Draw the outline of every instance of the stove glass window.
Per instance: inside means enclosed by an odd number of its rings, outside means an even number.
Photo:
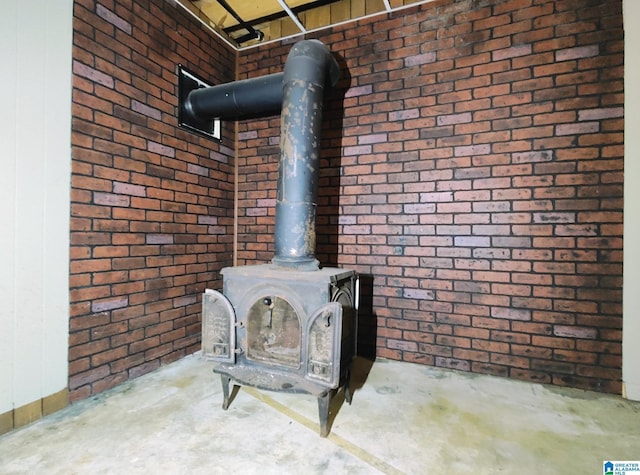
[[[282,297],[274,296],[262,296],[250,307],[247,317],[247,357],[254,360],[281,365],[293,368],[299,368],[301,359],[301,328],[299,315],[290,303]]]

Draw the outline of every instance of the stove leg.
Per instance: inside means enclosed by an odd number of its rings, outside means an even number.
[[[350,405],[351,405],[352,401],[352,395],[351,388],[350,384],[351,376],[350,370],[347,370],[346,379],[346,381],[344,387],[344,393],[346,402]]]
[[[320,437],[327,437],[329,433],[329,426],[330,404],[335,391],[331,390],[324,395],[318,398],[318,404],[320,424]]]
[[[229,406],[230,402],[230,394],[229,387],[231,378],[228,377],[224,375],[221,375],[221,380],[224,400],[223,398],[222,410],[227,410]]]

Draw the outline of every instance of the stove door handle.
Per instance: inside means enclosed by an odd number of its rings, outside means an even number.
[[[325,311],[323,315],[324,320],[325,319],[324,325],[327,329],[328,328],[331,326],[331,320],[332,312],[328,311]]]
[[[272,312],[275,305],[274,298],[270,297],[265,297],[263,300],[263,304],[267,306],[269,306],[268,307],[265,326],[270,329],[272,325]]]

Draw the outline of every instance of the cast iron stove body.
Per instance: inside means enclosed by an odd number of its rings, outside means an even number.
[[[340,387],[344,387],[346,400],[350,403],[349,378],[351,361],[355,353],[356,337],[358,278],[354,271],[335,268],[321,268],[315,257],[315,232],[323,91],[335,85],[339,75],[339,66],[327,48],[317,40],[306,40],[293,45],[282,73],[189,92],[183,112],[201,118],[225,116],[238,117],[272,111],[276,105],[281,105],[281,131],[275,231],[275,254],[271,264],[223,268],[223,293],[208,289],[203,296],[202,348],[204,356],[216,362],[214,372],[221,375],[224,397],[223,408],[227,409],[230,402],[229,384],[247,385],[269,390],[305,393],[317,396],[322,436],[327,436],[330,400]]]
[[[232,267],[223,269],[224,282],[223,293],[208,290],[203,297],[203,353],[207,358],[219,362],[213,371],[221,375],[224,399],[222,408],[227,409],[230,401],[230,382],[275,391],[284,391],[310,394],[318,398],[321,435],[326,436],[328,432],[329,406],[332,398],[340,387],[344,388],[346,402],[352,402],[349,387],[350,365],[355,352],[357,275],[352,271],[335,268],[324,268],[314,271],[294,271],[267,265]]]

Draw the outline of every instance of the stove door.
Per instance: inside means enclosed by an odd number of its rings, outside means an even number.
[[[202,353],[208,359],[215,361],[235,363],[235,354],[236,338],[235,334],[236,316],[232,305],[228,299],[221,293],[207,288],[203,296],[202,319]]]
[[[324,383],[329,387],[334,388],[338,387],[340,378],[340,368],[342,329],[342,305],[337,302],[331,302],[320,307],[310,316],[307,344],[307,372],[306,376],[308,379]]]

